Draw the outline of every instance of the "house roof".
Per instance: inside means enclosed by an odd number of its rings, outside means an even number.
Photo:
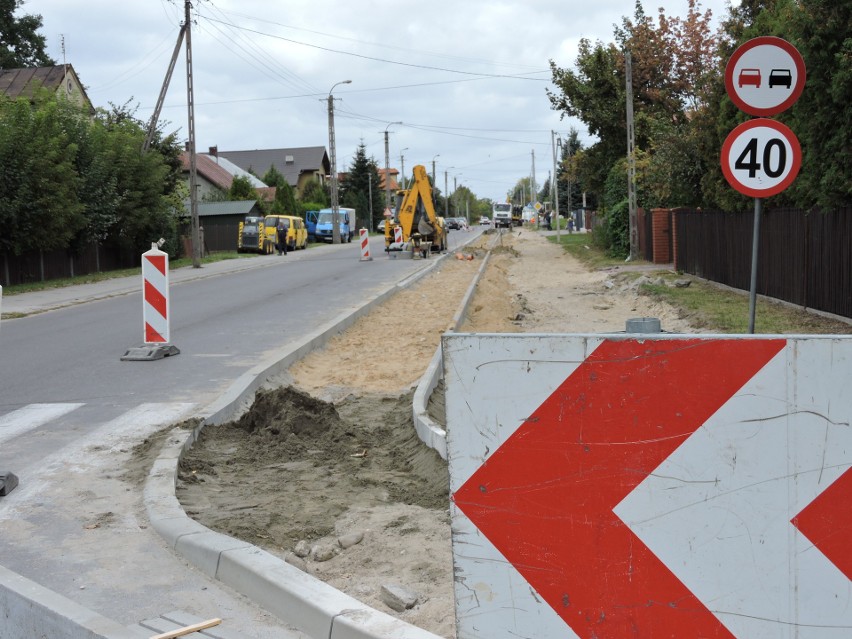
[[[325,147],[321,146],[314,147],[286,148],[261,150],[219,151],[218,156],[226,158],[246,171],[250,169],[262,175],[273,165],[283,175],[291,186],[297,186],[299,177],[302,173],[319,171],[324,175],[328,174],[330,165]]]
[[[239,201],[203,202],[198,202],[198,211],[199,217],[205,217],[231,215],[248,215],[253,212],[259,215],[263,215],[255,200],[241,200]]]
[[[390,176],[390,191],[397,191],[400,187],[397,178],[399,171],[395,168],[389,168],[387,172]],[[383,191],[386,187],[386,170],[380,167],[377,171],[380,179],[380,187]]]
[[[230,190],[234,177],[231,173],[208,156],[200,154],[196,154],[196,170],[198,174],[221,190],[226,192]],[[187,152],[181,153],[182,170],[185,172],[189,171],[190,156]]]
[[[266,189],[270,188],[260,178],[235,164],[226,158],[213,154],[200,154],[196,157],[205,157],[209,159],[234,177],[240,176],[246,178],[255,189]]]
[[[196,170],[198,174],[219,189],[225,192],[229,191],[232,185],[234,177],[239,176],[247,178],[263,201],[272,202],[275,198],[277,187],[269,187],[257,177],[224,158],[205,154],[196,154]],[[189,153],[181,152],[182,171],[189,172]]]
[[[0,94],[15,99],[22,97],[32,98],[38,88],[44,88],[55,92],[61,88],[67,77],[71,76],[76,86],[82,94],[83,102],[91,109],[93,108],[84,88],[71,64],[42,67],[4,69],[0,70]]]

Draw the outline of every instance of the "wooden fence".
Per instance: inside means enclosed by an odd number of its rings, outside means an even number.
[[[113,247],[109,248],[92,244],[78,253],[65,249],[50,251],[30,251],[19,256],[0,254],[0,284],[7,286],[77,276],[118,269],[136,267],[141,264],[141,254],[133,254]]]
[[[829,211],[790,209],[765,210],[761,219],[758,255],[757,293],[808,308],[852,318],[852,207]],[[747,291],[750,287],[753,222],[753,213],[735,213],[678,209],[674,213],[676,266],[677,270]]]

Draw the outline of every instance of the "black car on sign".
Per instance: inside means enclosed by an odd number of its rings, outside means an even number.
[[[769,76],[769,88],[772,88],[776,86],[783,86],[789,89],[792,85],[792,75],[790,69],[772,69]]]

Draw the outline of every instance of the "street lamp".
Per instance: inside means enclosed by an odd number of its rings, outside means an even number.
[[[346,80],[335,83],[330,89],[327,100],[328,104],[329,142],[331,177],[331,194],[332,222],[332,243],[337,244],[341,243],[339,220],[338,183],[336,163],[336,147],[335,142],[333,97],[332,93],[335,87],[341,84],[350,84],[352,80]]]
[[[404,169],[404,151],[409,150],[408,146],[400,151],[401,168],[402,184],[402,188],[405,189],[406,187],[406,177]]]
[[[553,191],[554,210],[552,215],[556,223],[556,229],[557,245],[560,241],[560,219],[559,206],[558,183],[558,178],[559,174],[557,168],[557,147],[561,150],[562,142],[560,138],[555,131],[551,131],[552,137],[553,169],[554,178],[551,184]]]
[[[390,209],[390,184],[389,161],[389,132],[388,130],[391,125],[402,124],[401,120],[396,122],[392,122],[387,125],[384,132],[385,158],[385,167],[386,171],[385,176],[386,204],[386,209]]]

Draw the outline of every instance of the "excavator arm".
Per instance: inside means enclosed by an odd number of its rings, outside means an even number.
[[[413,241],[419,245],[420,241],[432,243],[432,250],[441,251],[446,249],[446,237],[442,219],[437,216],[433,205],[431,185],[425,167],[421,165],[416,165],[413,170],[413,178],[409,189],[403,192],[403,197],[397,213],[395,222],[402,230],[402,243]],[[393,230],[389,224],[386,228],[386,245],[389,246],[393,241]]]

